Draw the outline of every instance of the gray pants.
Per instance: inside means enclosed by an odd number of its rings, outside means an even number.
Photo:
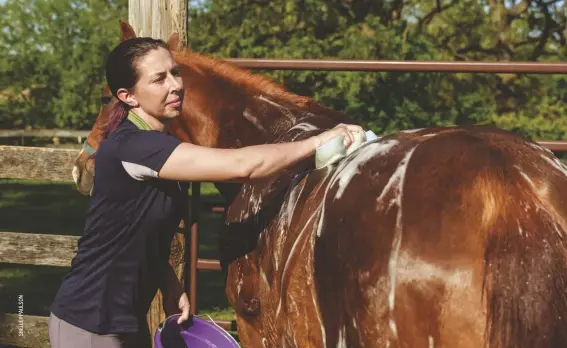
[[[89,332],[64,321],[56,316],[51,312],[48,322],[49,338],[52,348],[135,348],[151,348],[151,337],[148,331],[144,332],[127,334],[111,334],[101,335]]]

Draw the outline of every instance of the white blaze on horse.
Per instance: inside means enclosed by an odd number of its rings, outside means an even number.
[[[517,135],[494,128],[470,126],[411,130],[369,142],[334,164],[316,170],[312,159],[269,179],[233,186],[217,185],[230,202],[221,245],[222,260],[227,270],[227,295],[236,312],[240,339],[245,347],[371,347],[532,348],[567,347],[567,168],[548,150]],[[289,93],[272,81],[229,64],[186,51],[172,53],[180,66],[185,86],[183,113],[172,125],[171,132],[179,138],[203,146],[229,148],[302,139],[347,120],[342,114],[325,108],[309,99]],[[79,191],[88,193],[92,184],[92,165],[85,151],[77,160],[75,174]],[[104,135],[101,130],[108,118],[108,110],[116,100],[102,107],[86,146],[95,150]],[[122,22],[122,40],[135,36],[130,26]],[[170,47],[177,47],[173,35]]]

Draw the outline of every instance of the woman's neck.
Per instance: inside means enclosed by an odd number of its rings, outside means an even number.
[[[145,112],[139,107],[135,108],[131,110],[146,123],[152,130],[156,130],[161,132],[165,131],[165,124],[161,121],[158,119],[154,117],[149,115]]]

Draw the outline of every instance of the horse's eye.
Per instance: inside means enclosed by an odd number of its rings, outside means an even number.
[[[101,103],[104,105],[109,104],[112,99],[112,97],[110,96],[101,96]]]

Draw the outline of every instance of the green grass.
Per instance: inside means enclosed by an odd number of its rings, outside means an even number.
[[[70,235],[81,236],[84,225],[84,218],[90,198],[78,194],[73,184],[30,180],[8,180],[0,179],[0,232],[13,232]],[[48,316],[50,305],[69,267],[59,267],[6,264],[0,263],[0,304],[1,312],[10,313],[17,313],[18,294],[24,295],[24,314],[29,315]],[[224,280],[220,272],[210,271],[201,271],[198,275],[198,295],[199,314],[207,314],[217,320],[233,320],[234,316],[224,294]],[[199,257],[218,259],[217,237],[223,221],[219,214],[201,213],[199,228]],[[212,184],[201,184],[201,195],[203,200],[223,201]]]

